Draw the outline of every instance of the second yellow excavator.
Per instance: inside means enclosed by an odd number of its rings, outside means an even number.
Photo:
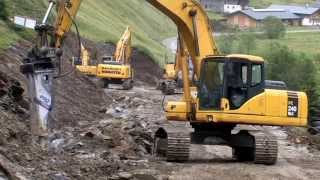
[[[113,56],[106,56],[102,57],[96,65],[90,64],[90,56],[88,50],[81,44],[81,56],[79,59],[75,58],[74,62],[78,70],[84,74],[98,77],[102,83],[102,87],[107,88],[111,84],[122,84],[123,89],[127,90],[132,89],[133,85],[133,74],[134,76],[133,69],[131,63],[131,59],[132,51],[131,42],[132,32],[128,26],[120,39],[117,44],[116,50]]]
[[[107,88],[109,84],[121,84],[124,90],[128,90],[133,88],[133,81],[134,71],[131,64],[132,47],[131,45],[132,33],[129,27],[128,27],[122,36],[117,45],[116,50],[114,56],[106,56],[101,59],[97,66],[97,71],[96,76],[101,79],[102,83],[103,83],[103,87]]]
[[[181,49],[184,49],[184,51],[187,51],[184,44],[180,45],[180,42],[184,42],[180,39],[180,36],[178,36],[177,42],[177,46],[175,58],[175,62],[173,63],[166,63],[163,72],[163,76],[161,80],[159,81],[157,89],[161,90],[163,94],[167,95],[171,95],[175,94],[177,88],[180,87],[182,88],[182,78],[178,76],[181,71]]]
[[[87,49],[82,45],[81,48],[81,57],[74,60],[76,67],[79,71],[87,75],[95,76],[99,78],[102,84],[102,87],[107,88],[109,84],[121,84],[125,90],[130,90],[133,86],[133,78],[134,72],[131,64],[132,46],[131,47],[132,32],[128,26],[120,39],[117,44],[116,50],[113,56],[105,56],[100,59],[96,66],[90,63],[90,55]]]
[[[96,76],[97,68],[97,66],[95,65],[90,65],[90,55],[89,51],[85,48],[83,44],[81,42],[81,57],[79,58],[74,57],[74,61],[73,59],[74,64],[79,71],[84,74],[91,76]]]

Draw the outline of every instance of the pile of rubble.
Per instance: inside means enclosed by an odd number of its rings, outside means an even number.
[[[0,179],[50,179],[55,180],[84,179],[129,178],[128,170],[148,167],[148,161],[150,154],[152,141],[151,130],[154,125],[165,119],[159,116],[155,116],[153,122],[149,120],[150,112],[154,111],[152,104],[158,103],[159,100],[146,100],[144,92],[136,94],[122,95],[120,90],[103,90],[98,88],[95,81],[78,73],[59,79],[55,83],[56,104],[52,116],[54,127],[48,138],[47,146],[38,143],[30,131],[30,120],[29,103],[27,95],[26,80],[19,70],[19,66],[31,44],[23,40],[22,43],[12,46],[0,55],[0,175]],[[71,39],[67,38],[64,57],[65,71],[70,70],[71,49],[75,49]],[[148,57],[135,51],[134,56],[141,59],[133,59],[139,66],[146,69],[145,65],[154,66]],[[157,75],[152,76],[152,70],[148,73],[147,81],[143,83],[144,79],[137,79],[137,84],[149,84],[155,81]],[[96,45],[88,41],[89,48],[94,49],[105,47],[105,45]],[[151,66],[148,70],[155,69]],[[143,91],[143,87],[137,91]]]

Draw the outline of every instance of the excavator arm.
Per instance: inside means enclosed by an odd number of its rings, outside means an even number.
[[[195,78],[199,78],[200,76],[202,61],[205,57],[214,55],[218,55],[219,53],[216,43],[213,37],[213,32],[210,25],[208,17],[205,11],[199,3],[195,0],[174,0],[176,1],[168,0],[147,0],[149,3],[163,13],[173,21],[176,25],[180,36],[179,40],[181,45],[185,44],[190,55],[192,60],[194,74]],[[191,94],[191,88],[189,80],[189,69],[187,51],[186,53],[182,47],[181,49],[180,56],[181,68],[183,76],[183,81],[184,99],[186,103],[187,114],[191,113],[191,105],[192,101]]]
[[[81,4],[82,0],[60,0],[58,4],[58,13],[55,24],[56,29],[55,30],[56,41],[55,46],[58,48],[60,48],[63,38],[66,32],[69,32],[79,9]]]
[[[24,63],[21,67],[21,72],[25,74],[28,80],[29,95],[32,106],[31,110],[32,112],[32,117],[31,129],[33,133],[38,136],[46,136],[49,124],[48,120],[50,111],[52,110],[53,102],[52,91],[53,79],[58,75],[59,77],[61,73],[60,68],[62,53],[61,47],[64,36],[70,29],[74,23],[74,19],[79,9],[82,0],[60,0],[58,1],[50,0],[48,9],[41,23],[36,25],[35,29],[37,33],[37,36],[35,44],[31,51],[28,53],[28,57],[24,59]],[[48,24],[48,19],[56,5],[57,9],[57,15],[54,25]],[[80,43],[80,39],[78,35],[78,39]]]
[[[182,40],[184,41],[191,56],[193,65],[194,65],[195,75],[199,77],[200,75],[200,68],[203,58],[209,55],[217,55],[219,52],[215,41],[213,37],[213,31],[209,25],[210,23],[205,11],[197,1],[193,0],[174,0],[176,1],[168,0],[147,0],[149,3],[166,15],[176,24]]]
[[[129,27],[127,27],[127,28],[119,41],[118,41],[115,54],[114,53],[114,58],[116,62],[120,62],[124,64],[130,64],[130,60],[132,52],[131,41],[131,31]]]

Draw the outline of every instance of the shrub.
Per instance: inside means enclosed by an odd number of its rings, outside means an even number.
[[[263,30],[266,37],[270,39],[278,39],[284,36],[286,32],[286,28],[284,24],[283,24],[281,20],[275,17],[269,16],[263,22]]]

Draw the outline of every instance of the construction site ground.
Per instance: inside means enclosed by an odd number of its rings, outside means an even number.
[[[29,102],[27,95],[26,79],[19,71],[19,66],[31,44],[25,40],[0,53],[0,174],[0,180],[14,179],[35,180],[81,180],[128,179],[149,180],[160,179],[167,180],[230,179],[257,179],[261,180],[278,179],[312,179],[316,180],[320,178],[320,152],[317,143],[300,130],[277,127],[253,127],[263,129],[275,135],[279,142],[279,159],[276,165],[270,166],[258,165],[247,162],[237,162],[232,159],[232,150],[228,147],[192,145],[190,160],[184,163],[169,163],[151,156],[152,142],[152,134],[159,127],[167,123],[163,109],[163,96],[160,91],[156,90],[156,81],[161,75],[161,69],[141,52],[134,51],[133,60],[136,73],[135,86],[131,91],[123,91],[120,87],[112,86],[108,89],[100,89],[98,79],[84,76],[77,72],[55,81],[56,104],[51,119],[51,131],[45,146],[38,143],[30,131]],[[95,52],[94,57],[98,58],[107,53],[112,54],[115,46],[103,44],[95,44],[89,41],[85,43],[91,52]],[[71,51],[76,49],[73,41],[67,39],[64,57],[67,72],[70,68]],[[164,101],[180,99],[181,93],[173,96],[168,96]],[[179,126],[187,126],[180,122]]]

